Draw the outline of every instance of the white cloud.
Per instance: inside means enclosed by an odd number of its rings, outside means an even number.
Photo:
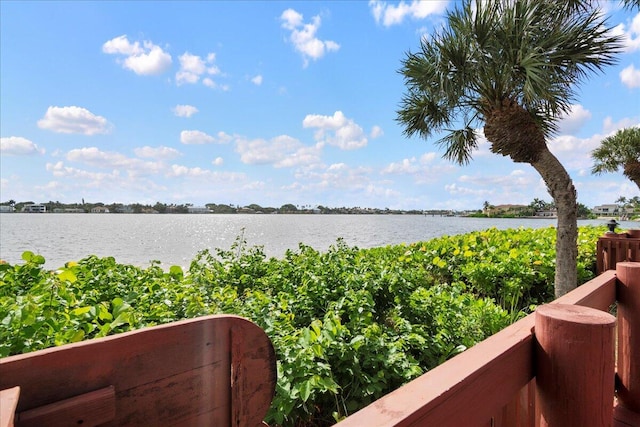
[[[635,68],[634,64],[632,64],[622,70],[619,75],[621,80],[624,85],[630,88],[635,88],[640,87],[640,69]]]
[[[381,127],[376,125],[374,126],[373,126],[371,131],[370,133],[370,137],[373,139],[375,139],[384,135],[384,133]]]
[[[74,149],[69,151],[66,156],[67,161],[82,163],[89,165],[94,168],[111,169],[115,172],[125,171],[128,177],[137,177],[143,175],[155,175],[166,169],[166,164],[161,161],[147,161],[136,158],[130,158],[120,153],[103,151],[96,147],[84,147],[86,148]]]
[[[313,115],[308,115],[303,119],[303,128],[318,128],[314,135],[316,140],[323,145],[326,144],[336,146],[343,150],[351,150],[365,147],[368,141],[362,128],[351,119],[346,118],[341,111],[336,111],[333,116]]]
[[[632,52],[640,49],[640,12],[636,14],[628,28],[624,23],[620,24],[613,29],[612,33],[615,35],[622,36],[623,40],[624,50],[627,52]]]
[[[420,162],[423,164],[431,163],[436,157],[436,153],[434,152],[430,152],[423,154],[420,158]]]
[[[420,168],[415,157],[410,158],[406,158],[399,162],[393,162],[383,169],[382,172],[384,174],[414,174],[419,172]]]
[[[181,117],[190,117],[195,114],[199,111],[196,107],[189,105],[176,105],[172,110],[176,116]]]
[[[144,50],[140,46],[140,42],[130,43],[126,35],[122,35],[108,41],[103,44],[102,51],[108,54],[118,54],[130,56],[131,55],[138,55],[144,53]]]
[[[586,109],[580,104],[574,104],[570,106],[570,110],[567,114],[560,118],[559,125],[559,134],[571,134],[577,132],[587,121],[591,119],[592,115],[590,111]]]
[[[180,64],[180,68],[176,75],[176,82],[178,85],[187,84],[196,84],[203,78],[202,82],[205,86],[213,88],[217,87],[217,85],[210,76],[219,75],[221,70],[215,65],[215,60],[216,58],[214,53],[209,53],[206,58],[186,52],[179,57]]]
[[[67,160],[71,161],[87,163],[95,166],[106,167],[120,167],[129,164],[131,159],[119,153],[113,152],[105,152],[96,147],[84,147],[86,148],[74,149],[69,151],[66,156]]]
[[[332,193],[335,190],[355,192],[361,191],[365,191],[371,183],[371,177],[372,169],[363,167],[352,168],[343,163],[337,163],[326,167],[322,165],[314,165],[310,167],[301,168],[296,171],[295,177],[297,181],[283,189],[287,190],[306,191],[318,192],[317,191]]]
[[[216,136],[219,143],[227,143],[232,141],[233,139],[234,138],[230,135],[229,135],[222,131],[219,131]]]
[[[179,151],[173,148],[164,146],[156,147],[145,146],[143,147],[134,149],[134,153],[139,157],[145,158],[160,159],[170,159],[178,157],[182,154]]]
[[[263,76],[261,75],[257,75],[252,78],[251,77],[251,82],[256,85],[259,86],[262,84],[263,80]]]
[[[569,171],[574,170],[579,172],[584,169],[591,169],[593,162],[591,156],[591,152],[599,146],[604,138],[613,134],[618,130],[626,127],[639,126],[640,124],[637,118],[625,118],[615,122],[608,116],[603,122],[603,132],[594,134],[585,138],[580,138],[570,135],[561,135],[550,140],[548,144],[550,150]]]
[[[484,175],[486,174],[472,176],[468,175],[463,175],[458,178],[459,182],[471,184],[486,187],[495,187],[500,188],[507,187],[530,186],[539,179],[537,176],[531,175],[522,170],[517,169],[512,171],[507,175]]]
[[[38,121],[38,127],[60,133],[74,133],[87,135],[102,134],[110,133],[111,126],[104,117],[95,115],[85,108],[74,106],[64,107],[50,106],[42,119]]]
[[[398,4],[387,4],[386,2],[377,0],[370,0],[369,6],[376,22],[387,27],[394,25],[400,24],[404,21],[405,17],[409,17],[413,19],[423,19],[430,15],[443,13],[445,11],[448,1],[435,1],[437,0],[423,1],[416,0],[409,2],[400,1]]]
[[[178,177],[202,179],[210,183],[213,182],[222,182],[226,184],[243,181],[247,178],[243,173],[213,171],[197,167],[187,167],[183,165],[179,165],[173,164],[168,170],[166,174],[169,177]]]
[[[603,121],[603,133],[609,135],[614,133],[619,130],[624,128],[636,126],[640,126],[640,120],[638,116],[634,118],[624,118],[616,122],[608,115]]]
[[[180,135],[180,139],[181,143],[186,144],[207,144],[214,143],[217,141],[214,137],[207,134],[201,131],[197,130],[183,130]]]
[[[40,155],[45,154],[45,150],[40,148],[35,143],[25,138],[12,136],[10,137],[4,137],[0,138],[0,152],[4,155]]]
[[[398,162],[391,162],[381,170],[381,175],[408,175],[412,176],[416,184],[422,184],[431,183],[435,181],[445,174],[450,172],[456,169],[455,165],[448,163],[442,163],[434,165],[433,162],[437,156],[435,152],[423,153],[419,158],[413,157],[404,159]]]
[[[65,166],[63,162],[60,161],[56,163],[46,163],[46,170],[52,173],[54,176],[59,178],[64,177],[78,179],[85,181],[102,181],[109,178],[114,180],[120,176],[119,171],[115,170],[109,173],[102,172],[88,171],[76,168]]]
[[[108,41],[103,44],[102,49],[103,53],[122,55],[126,57],[121,62],[123,67],[132,71],[139,75],[156,75],[164,72],[172,65],[172,59],[170,54],[166,53],[163,49],[149,41],[144,41],[141,45],[138,41],[131,43],[125,34]]]
[[[493,191],[486,189],[475,189],[458,185],[455,183],[445,185],[445,189],[449,194],[458,196],[463,195],[481,196],[483,197],[489,195],[493,193]]]
[[[321,24],[321,20],[320,16],[314,16],[311,23],[304,24],[303,15],[292,9],[287,9],[281,14],[282,27],[291,31],[290,40],[293,44],[295,50],[302,54],[304,62],[304,67],[308,66],[309,60],[317,60],[323,57],[326,53],[339,50],[340,44],[330,40],[321,40],[317,38],[316,34]]]
[[[216,166],[220,166],[224,164],[224,159],[221,157],[216,157],[212,162],[213,165]]]
[[[286,135],[282,135],[269,140],[259,139],[249,140],[242,138],[236,139],[236,150],[240,155],[242,162],[246,164],[255,164],[262,165],[271,164],[277,168],[314,164],[320,161],[319,153],[320,148],[316,146],[311,147],[306,146],[296,139]]]

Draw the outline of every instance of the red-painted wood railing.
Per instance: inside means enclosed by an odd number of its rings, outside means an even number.
[[[540,363],[540,338],[535,336],[536,312],[498,333],[338,423],[335,427],[482,426],[494,426],[527,427],[549,425],[546,420],[559,419],[543,411],[566,411],[566,405],[556,405],[554,401],[540,401],[550,397],[536,387],[536,375],[546,369]],[[618,327],[617,352],[610,352],[610,357],[617,353],[617,397],[619,405],[613,417],[590,421],[590,426],[640,426],[640,263],[623,262],[616,265],[617,269],[608,271],[552,303],[557,304],[588,307],[606,311],[617,300]],[[609,373],[600,366],[593,366],[593,379],[585,379],[592,385],[580,388],[588,394],[575,399],[591,399],[593,393],[604,395],[605,406],[598,414],[611,414],[614,406],[614,390],[602,390],[602,384],[612,383],[613,372]],[[590,357],[593,361],[606,356],[585,354],[585,351],[575,352],[572,342],[561,342],[552,347],[565,358]],[[594,351],[607,349],[605,343],[591,339],[595,336],[589,332],[574,339],[592,342]],[[575,317],[569,309],[564,322],[575,322]],[[563,419],[571,419],[573,415],[564,413]],[[547,377],[538,380],[548,381]]]
[[[616,262],[640,262],[640,230],[629,230],[628,232],[622,233],[608,233],[599,238],[597,242],[596,253],[596,269],[598,274],[610,269],[616,269]]]
[[[56,426],[60,425],[103,426],[154,426],[173,425],[196,426],[260,426],[270,406],[275,391],[276,371],[275,353],[269,339],[261,328],[238,316],[222,315],[202,317],[0,359],[0,407],[2,426]]]

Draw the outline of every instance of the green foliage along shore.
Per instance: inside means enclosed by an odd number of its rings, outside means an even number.
[[[365,249],[350,247],[340,240],[327,251],[322,253],[302,244],[279,259],[266,257],[261,247],[249,247],[239,238],[229,251],[200,252],[186,271],[176,265],[165,271],[156,262],[146,269],[117,263],[113,257],[98,258],[93,255],[53,271],[44,270],[44,257],[25,251],[23,265],[0,264],[0,357],[207,314],[232,313],[247,317],[264,329],[273,342],[278,360],[277,392],[267,419],[270,425],[295,426],[328,426],[510,324],[534,305],[553,298],[555,229],[487,230],[404,245]],[[596,239],[606,231],[604,227],[581,227],[579,236],[578,275],[581,284],[594,276]]]

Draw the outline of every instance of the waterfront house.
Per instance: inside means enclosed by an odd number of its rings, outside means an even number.
[[[211,213],[210,209],[206,207],[201,207],[189,206],[188,209],[188,213],[193,214],[202,214]]]
[[[600,216],[613,215],[618,215],[620,207],[616,204],[603,204],[605,205],[595,206],[593,209],[593,213]]]
[[[23,207],[22,212],[29,213],[45,213],[47,212],[46,207],[46,205],[42,204],[28,204]]]
[[[109,209],[107,207],[103,206],[96,206],[91,209],[91,213],[109,213]]]

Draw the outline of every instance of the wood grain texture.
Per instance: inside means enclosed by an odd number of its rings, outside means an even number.
[[[0,427],[14,427],[14,421],[15,411],[19,397],[20,391],[20,387],[16,386],[11,388],[5,389],[0,390]]]
[[[624,234],[605,235],[599,238],[596,245],[596,265],[597,275],[609,270],[615,270],[617,262],[632,262],[630,261],[640,262],[640,238],[632,238]]]
[[[109,386],[114,386],[116,398],[116,417],[110,425],[117,426],[199,425],[232,425],[232,403],[241,406],[243,415],[235,425],[252,427],[260,425],[269,407],[275,391],[276,373],[275,353],[268,337],[258,326],[241,317],[228,315],[218,315],[186,320],[97,339],[0,359],[0,389],[20,385],[22,392],[17,408],[18,412],[26,411]],[[236,371],[242,374],[243,389],[234,389],[232,381],[232,360]]]
[[[535,313],[537,405],[541,413],[540,427],[584,427],[611,427],[613,419],[615,357],[614,348],[615,317],[603,311],[581,306],[561,304],[549,304],[538,307]]]
[[[618,278],[618,285],[617,289],[618,297],[618,396],[620,404],[640,414],[640,263],[623,262],[618,264],[616,270]]]
[[[115,394],[113,385],[105,388],[73,397],[54,403],[19,413],[16,425],[23,427],[39,427],[43,426],[52,427],[78,426],[87,427],[95,427],[111,422],[115,419]]]

